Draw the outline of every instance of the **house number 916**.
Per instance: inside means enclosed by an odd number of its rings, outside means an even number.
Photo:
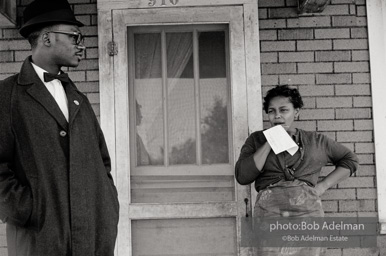
[[[149,0],[148,5],[151,6],[155,6],[157,1],[158,0]],[[168,0],[169,1],[171,5],[177,5],[179,1],[180,0]],[[161,2],[161,6],[166,6],[167,4],[166,2],[167,0],[160,0]]]

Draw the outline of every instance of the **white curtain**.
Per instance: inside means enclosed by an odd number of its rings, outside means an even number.
[[[135,41],[135,78],[137,81],[143,79],[158,79],[162,78],[162,60],[161,33],[145,33],[143,34],[135,34],[134,43]],[[172,92],[186,67],[193,53],[193,36],[191,32],[185,33],[167,33],[166,36],[166,49],[168,92]],[[137,159],[139,165],[155,164],[155,161],[142,161],[142,159],[147,159],[151,158],[152,153],[146,154],[144,148],[153,149],[155,145],[147,145],[154,143],[158,149],[161,143],[159,134],[160,126],[163,122],[164,112],[163,114],[162,102],[155,102],[163,99],[154,96],[159,94],[152,95],[156,91],[145,91],[141,90],[142,94],[139,98],[136,94],[136,102],[140,97],[143,102],[139,102],[145,109],[147,104],[155,104],[158,106],[151,126],[147,129],[146,134],[142,138],[148,138],[141,143],[137,142],[137,146],[142,144],[142,148],[137,148]],[[160,163],[159,155],[157,154],[157,163]],[[162,150],[162,154],[167,153]]]

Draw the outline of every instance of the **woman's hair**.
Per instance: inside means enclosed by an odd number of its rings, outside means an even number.
[[[303,107],[303,103],[302,98],[299,92],[296,88],[292,88],[288,87],[288,85],[279,85],[269,90],[264,98],[263,106],[266,113],[268,113],[268,109],[270,101],[275,97],[282,97],[289,98],[290,102],[293,104],[294,108],[301,108]]]

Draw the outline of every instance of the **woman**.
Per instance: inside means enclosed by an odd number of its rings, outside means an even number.
[[[298,118],[303,102],[298,90],[284,86],[277,86],[268,91],[264,101],[264,109],[268,116],[271,126],[281,125],[299,146],[298,150],[293,156],[286,151],[276,155],[272,150],[262,131],[255,132],[250,135],[243,146],[235,168],[237,181],[244,186],[255,181],[255,187],[258,193],[254,210],[254,217],[324,217],[320,197],[325,191],[353,174],[358,169],[358,157],[347,148],[324,135],[318,133],[295,128],[294,121]],[[320,255],[320,248],[259,248],[261,255],[303,255],[307,256]],[[322,180],[318,180],[322,167],[329,163],[335,165],[335,169]]]

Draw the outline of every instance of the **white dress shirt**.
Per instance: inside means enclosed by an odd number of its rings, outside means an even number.
[[[48,71],[46,71],[35,64],[33,62],[32,65],[37,74],[41,80],[53,97],[57,103],[68,123],[69,119],[68,102],[65,91],[60,80],[56,79],[53,80],[49,82],[45,82],[44,80],[44,76],[43,74]]]

